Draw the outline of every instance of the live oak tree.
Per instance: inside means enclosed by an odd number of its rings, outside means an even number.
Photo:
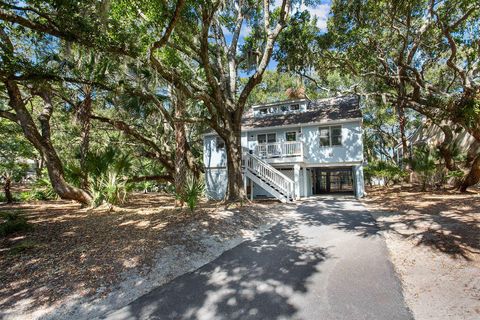
[[[175,2],[157,1],[138,3],[129,3],[113,1],[70,3],[58,5],[54,2],[37,3],[33,1],[1,3],[0,19],[9,23],[17,24],[35,31],[89,47],[97,50],[127,57],[148,66],[187,98],[201,101],[210,114],[204,119],[226,142],[228,172],[228,199],[233,200],[245,198],[242,181],[240,133],[241,119],[248,97],[255,86],[261,82],[262,76],[269,63],[277,37],[288,22],[292,1],[284,0],[277,8],[272,8],[271,1],[235,1],[231,2],[215,1],[198,2],[179,0]],[[252,71],[245,85],[239,88],[239,67],[247,60]],[[240,33],[248,27],[252,29],[251,41],[239,46]]]
[[[468,132],[479,142],[478,130],[480,125],[479,98],[479,38],[480,6],[479,2],[463,1],[430,1],[416,0],[399,2],[393,1],[347,1],[339,0],[332,3],[332,16],[329,25],[333,38],[332,44],[335,54],[334,58],[347,70],[367,82],[374,83],[373,88],[382,88],[374,93],[380,100],[391,104],[396,107],[401,132],[404,156],[409,159],[406,137],[404,128],[408,119],[405,115],[405,109],[412,109],[424,115],[440,126],[445,134],[445,141],[439,147],[449,169],[455,169],[452,163],[451,125],[457,126]],[[463,190],[480,180],[480,154],[476,154],[461,188]]]

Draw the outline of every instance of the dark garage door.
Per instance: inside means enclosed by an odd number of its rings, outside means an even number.
[[[353,181],[352,168],[313,168],[313,175],[314,187],[313,194],[336,193],[353,193]]]

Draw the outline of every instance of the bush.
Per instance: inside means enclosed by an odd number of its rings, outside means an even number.
[[[437,167],[436,162],[438,159],[438,155],[431,149],[427,146],[419,146],[414,148],[412,163],[412,168],[418,175],[422,185],[422,191],[426,191],[427,186],[431,186],[435,184],[435,175],[437,172]]]
[[[104,203],[115,205],[121,204],[125,202],[127,193],[127,189],[125,180],[119,179],[117,173],[113,172],[108,172],[107,176],[103,176],[96,180],[92,181],[90,191],[93,198],[93,202],[94,206],[98,206]]]
[[[384,179],[386,187],[390,182],[398,182],[405,178],[408,174],[407,172],[395,164],[390,163],[385,161],[375,161],[370,163],[365,167],[364,171],[365,177],[367,181],[371,181],[372,178],[377,178]]]
[[[176,198],[187,204],[192,213],[198,205],[200,199],[204,192],[204,185],[202,181],[194,178],[188,178],[183,194],[175,194]]]
[[[35,200],[44,201],[53,200],[57,198],[57,194],[53,188],[49,179],[45,172],[42,172],[42,176],[35,181],[32,186],[32,190],[23,192],[20,195],[20,199],[23,201],[31,201]]]
[[[0,236],[5,236],[16,232],[23,231],[28,231],[32,229],[32,226],[28,223],[26,218],[16,212],[0,212]]]
[[[12,194],[13,200],[14,202],[18,202],[22,201],[21,194],[20,195],[16,193],[14,193]],[[0,203],[3,202],[7,202],[7,200],[5,194],[2,192],[0,192]]]

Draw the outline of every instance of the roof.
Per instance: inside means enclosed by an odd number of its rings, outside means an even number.
[[[260,117],[254,117],[251,109],[245,113],[242,119],[242,130],[249,129],[267,127],[273,127],[287,125],[315,123],[331,120],[341,120],[346,119],[361,118],[362,114],[359,105],[359,96],[340,96],[342,97],[337,97],[310,101],[307,108],[307,111],[285,114],[277,114],[267,115]]]

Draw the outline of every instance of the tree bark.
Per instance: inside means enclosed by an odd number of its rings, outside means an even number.
[[[187,141],[184,121],[178,120],[184,118],[186,109],[185,102],[185,96],[178,90],[172,89],[175,112],[175,118],[178,119],[174,121],[174,129],[176,145],[175,158],[175,174],[174,178],[175,182],[175,192],[180,198],[175,201],[175,206],[183,206],[182,194],[184,196],[187,179],[188,165],[186,154],[187,148]]]
[[[453,134],[450,126],[448,125],[440,125],[440,127],[444,134],[444,139],[440,145],[438,145],[438,147],[439,151],[445,162],[446,167],[449,171],[453,171],[458,170],[458,165],[457,167],[453,159],[452,145],[453,139]]]
[[[227,143],[225,143],[226,148],[227,160],[227,168],[228,184],[226,196],[226,201],[242,201],[246,199],[246,193],[244,189],[243,181],[242,168],[242,154],[241,137],[240,128],[241,124],[240,123],[235,126],[236,130],[230,132]]]
[[[92,111],[92,107],[91,88],[87,85],[86,90],[86,97],[78,106],[76,113],[77,120],[81,128],[80,160],[81,178],[81,182],[80,187],[83,189],[88,190],[89,185],[88,181],[87,156],[89,151],[90,141],[91,117]]]
[[[4,192],[7,204],[8,203],[13,203],[13,196],[11,192],[11,177],[7,174],[5,175],[4,176]]]
[[[462,192],[466,192],[468,188],[469,187],[474,185],[480,182],[480,153],[479,153],[474,160],[472,164],[471,168],[469,172],[464,179],[462,184],[460,187],[460,191]]]
[[[402,145],[402,155],[405,162],[406,160],[406,168],[407,170],[411,168],[411,153],[409,148],[405,130],[406,124],[405,109],[404,111],[403,101],[399,100],[396,107],[397,115],[399,123],[400,136]]]
[[[41,126],[41,134],[26,107],[22,98],[20,90],[14,81],[8,80],[5,82],[9,98],[9,104],[15,111],[18,122],[22,128],[25,137],[38,151],[44,158],[51,184],[57,194],[63,199],[72,200],[89,205],[92,200],[91,196],[85,191],[81,189],[72,186],[67,183],[64,176],[63,165],[54,148],[50,138],[50,127],[49,122],[53,107],[47,100],[44,110],[40,115],[39,119]],[[42,98],[46,98],[44,95]]]

